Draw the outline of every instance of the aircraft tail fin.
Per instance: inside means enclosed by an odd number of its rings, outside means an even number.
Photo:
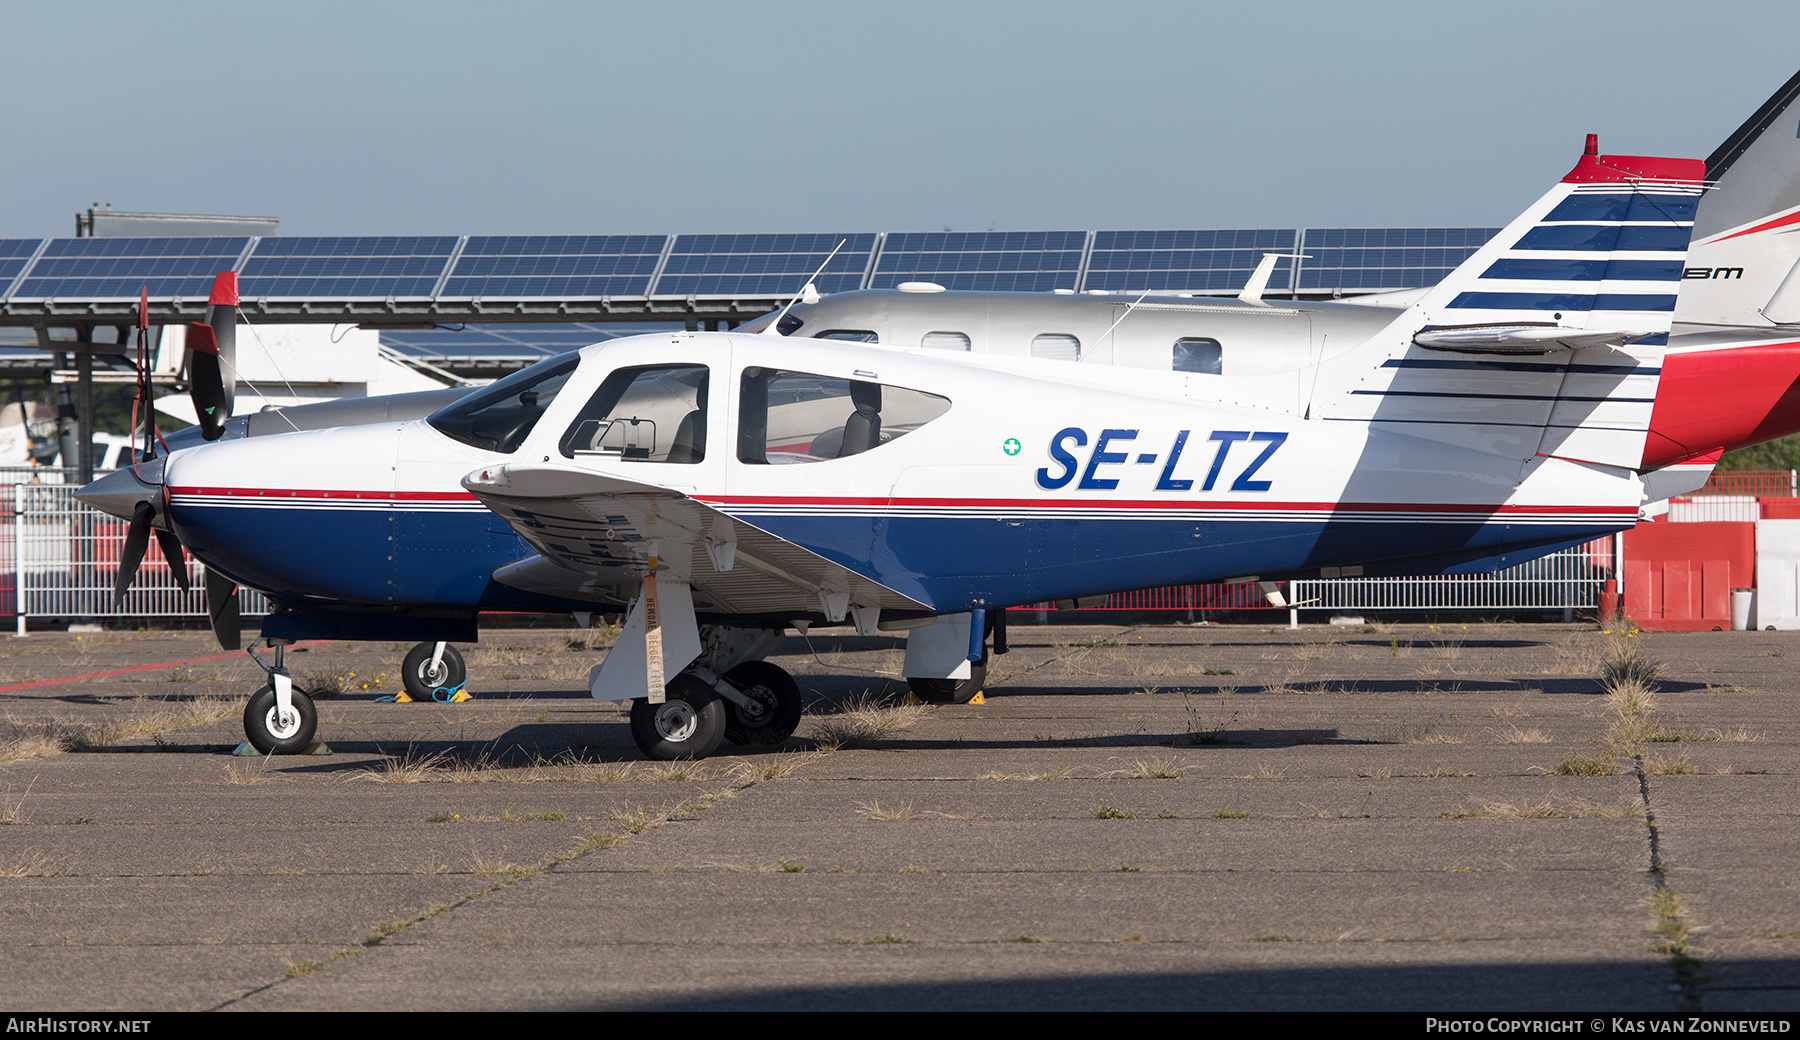
[[[1322,365],[1308,412],[1321,419],[1378,423],[1391,431],[1528,460],[1541,455],[1631,469],[1639,464],[1676,301],[1694,213],[1702,191],[1704,167],[1698,160],[1600,154],[1593,134],[1583,155],[1567,176],[1371,341]]]
[[[1800,323],[1800,137],[1789,130],[1800,111],[1800,73],[1796,73],[1707,159],[1706,178],[1716,184],[1697,214],[1676,320],[1687,323],[1762,327]]]

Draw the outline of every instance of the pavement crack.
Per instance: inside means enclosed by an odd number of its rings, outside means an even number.
[[[1678,995],[1676,1010],[1686,1012],[1702,1012],[1706,985],[1710,977],[1704,974],[1705,966],[1691,940],[1694,930],[1685,899],[1668,883],[1667,865],[1663,858],[1660,828],[1651,798],[1650,786],[1641,751],[1632,755],[1633,767],[1639,786],[1648,837],[1652,891],[1648,900],[1653,916],[1652,929],[1662,940],[1652,946],[1652,951],[1667,955],[1666,964],[1671,974],[1671,987]]]
[[[205,1010],[223,1011],[290,981],[330,969],[334,964],[379,946],[395,945],[388,942],[415,926],[542,875],[601,850],[630,843],[641,835],[673,822],[690,819],[752,787],[770,782],[770,778],[745,774],[712,791],[686,799],[665,810],[617,818],[620,825],[616,829],[592,832],[568,849],[484,887],[406,918],[397,918],[377,923],[361,940],[336,949],[323,961],[303,960],[291,963],[282,977],[253,988]]]

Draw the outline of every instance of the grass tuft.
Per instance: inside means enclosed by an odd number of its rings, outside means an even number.
[[[1571,753],[1556,766],[1553,771],[1556,775],[1571,776],[1608,776],[1615,775],[1620,771],[1615,756],[1601,754]]]
[[[813,738],[820,749],[836,750],[866,746],[887,733],[909,727],[925,717],[931,709],[924,705],[889,704],[867,693],[846,703],[838,714],[821,718],[814,729]]]
[[[913,819],[915,815],[913,802],[907,802],[897,806],[883,806],[877,801],[872,800],[868,802],[857,803],[857,814],[869,819],[884,821],[896,821]]]
[[[1135,819],[1139,818],[1137,813],[1117,806],[1109,801],[1091,810],[1091,815],[1097,819]]]
[[[1179,763],[1170,758],[1161,756],[1145,760],[1141,759],[1134,761],[1132,768],[1126,771],[1129,776],[1145,779],[1178,779],[1184,775]]]
[[[446,757],[444,753],[421,755],[409,747],[403,756],[387,756],[380,765],[351,773],[349,779],[388,783],[421,783],[436,779]]]

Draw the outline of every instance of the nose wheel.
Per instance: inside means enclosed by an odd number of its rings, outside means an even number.
[[[247,740],[263,755],[300,753],[312,743],[317,727],[317,711],[310,697],[297,688],[290,689],[290,706],[284,711],[279,705],[274,683],[270,682],[257,691],[250,699],[244,713],[244,727]]]

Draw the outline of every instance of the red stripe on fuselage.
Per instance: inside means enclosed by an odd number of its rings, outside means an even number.
[[[1767,230],[1788,226],[1800,221],[1800,210],[1771,220],[1763,223],[1703,244],[1711,244]]]
[[[169,488],[170,495],[200,495],[229,497],[268,498],[339,499],[371,501],[474,502],[476,497],[464,491],[447,492],[409,491],[392,492],[328,489],[246,488],[222,487],[174,486]]]
[[[821,506],[996,509],[1044,509],[1049,508],[1179,510],[1201,509],[1277,511],[1350,512],[1438,512],[1464,514],[1553,515],[1604,513],[1636,516],[1635,507],[1605,506],[1343,502],[1276,502],[1246,499],[1229,501],[1178,499],[998,499],[774,496],[703,496],[696,500],[718,507],[753,508],[757,506],[784,507],[798,505]]]

